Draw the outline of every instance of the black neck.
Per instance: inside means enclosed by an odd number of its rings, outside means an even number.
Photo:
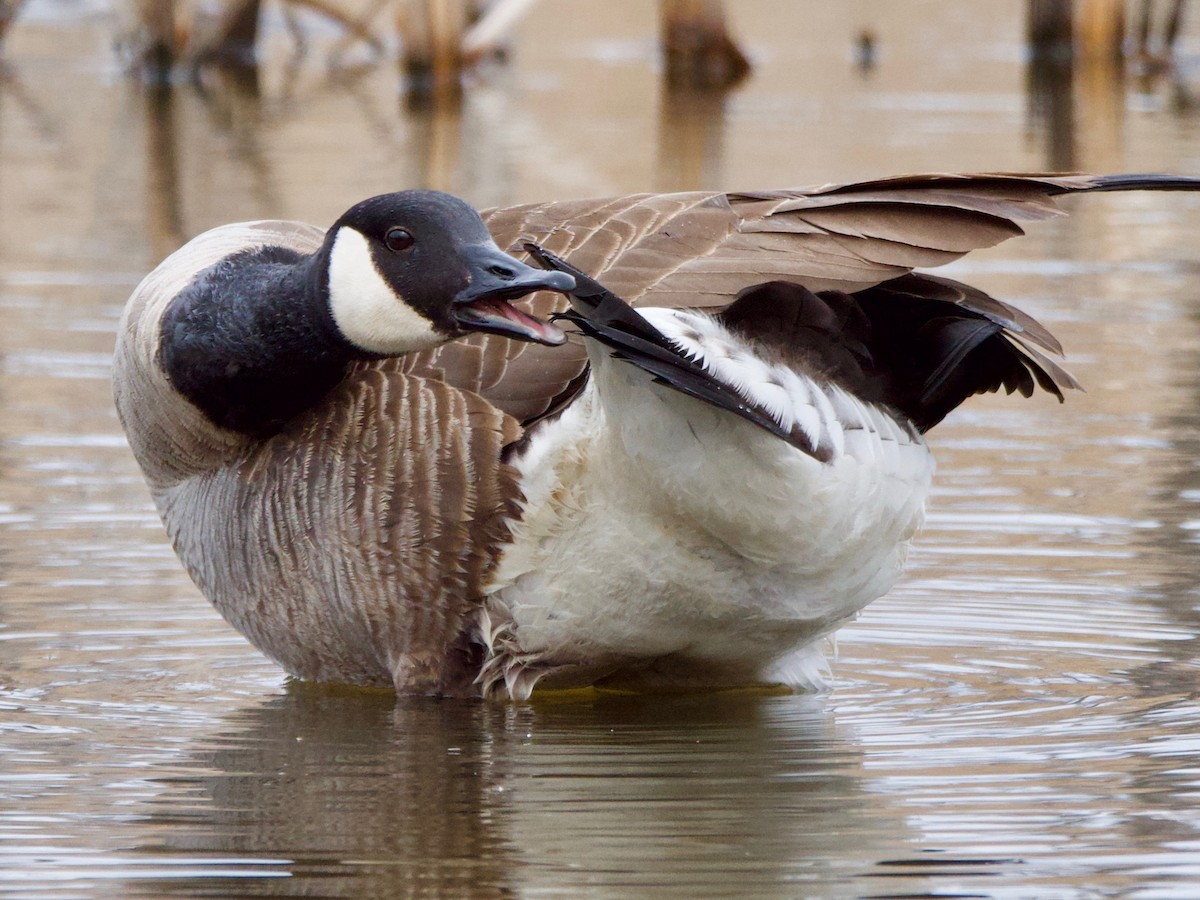
[[[275,434],[296,415],[314,405],[343,377],[347,365],[356,354],[338,330],[329,309],[326,246],[309,257],[283,247],[266,247],[230,256],[202,272],[173,300],[162,319],[159,363],[176,389],[220,426],[259,437]]]

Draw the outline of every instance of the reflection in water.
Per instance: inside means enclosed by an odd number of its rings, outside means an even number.
[[[147,146],[146,151],[148,181],[146,194],[147,202],[146,221],[154,256],[162,258],[178,248],[187,237],[182,222],[179,158],[174,88],[165,83],[155,83],[145,88]]]
[[[419,161],[419,176],[417,183],[429,189],[451,191],[455,189],[459,169],[463,106],[461,94],[455,91],[443,91],[431,94],[416,92],[408,93],[406,106],[415,144],[423,149]]]
[[[726,93],[718,90],[699,90],[666,83],[658,112],[659,135],[658,133],[656,187],[663,191],[686,191],[715,188],[719,185],[723,164],[723,136]]]
[[[399,884],[422,885],[429,894],[454,896],[583,889],[601,872],[620,883],[667,886],[679,893],[774,893],[788,885],[861,869],[860,858],[905,844],[903,818],[862,793],[860,752],[834,725],[818,698],[732,694],[651,699],[602,695],[548,700],[525,708],[468,702],[395,701],[388,695],[293,686],[285,696],[231,718],[232,726],[191,754],[189,774],[171,778],[147,807],[143,853],[161,854],[187,866],[187,857],[262,859],[254,895],[291,894],[295,889],[266,875],[338,879],[338,895],[381,896]],[[150,894],[194,891],[197,882],[151,881],[136,887]],[[213,879],[203,887],[208,896],[246,893],[246,881]],[[856,896],[856,891],[832,891],[824,896]],[[852,847],[841,835],[856,834]]]
[[[261,136],[264,120],[259,70],[257,66],[225,65],[208,67],[205,71],[205,82],[197,88],[197,94],[204,102],[208,125],[212,133],[229,139],[232,152],[248,171],[249,191],[256,205],[263,210],[278,209],[281,205],[281,198],[274,186],[273,169],[263,150]],[[283,69],[283,83],[285,92],[296,78],[296,68],[289,66]]]
[[[1156,16],[1156,0],[1141,0],[1137,27],[1135,57],[1144,60],[1152,60],[1160,67],[1169,66],[1171,59],[1175,54],[1185,12],[1186,0],[1167,0],[1165,13],[1160,17]]]
[[[1048,0],[1028,0],[1029,60],[1027,66],[1027,97],[1029,125],[1045,146],[1046,171],[1112,171],[1120,165],[1125,106],[1124,61],[1118,56],[1080,50],[1078,35],[1073,39],[1070,20],[1073,15],[1071,5]],[[1042,20],[1035,13],[1040,10],[1048,10],[1064,18],[1064,23]]]
[[[17,70],[12,67],[6,60],[0,57],[0,118],[7,119],[13,115],[14,108],[31,125],[40,140],[47,142],[62,140],[62,128],[42,104],[30,93]]]
[[[1083,170],[1103,172],[1114,171],[1120,168],[1123,155],[1126,107],[1123,59],[1109,56],[1088,56],[1078,64],[1075,89],[1078,99],[1075,123],[1077,154],[1076,165]]]
[[[1029,35],[1030,52],[1026,70],[1027,126],[1045,146],[1046,171],[1076,171],[1074,84],[1074,68],[1068,31],[1066,43],[1059,29],[1048,27],[1043,31],[1033,30]],[[1029,0],[1029,28],[1034,29],[1037,21],[1033,8],[1042,0]],[[1070,9],[1066,4],[1055,4],[1053,8],[1069,17]]]
[[[325,691],[301,686],[262,707],[242,711],[232,722],[233,728],[208,741],[187,765],[199,772],[173,780],[152,804],[147,824],[153,837],[141,850],[174,856],[182,852],[203,856],[242,856],[283,861],[267,865],[298,877],[340,874],[354,878],[351,896],[381,896],[383,887],[398,880],[430,885],[449,895],[472,888],[503,887],[508,853],[496,819],[496,804],[503,800],[494,766],[494,733],[505,711],[492,707],[451,703],[396,704],[393,696],[383,693]],[[228,893],[235,896],[245,888],[237,881],[229,883]],[[168,892],[172,884],[150,885],[150,892]],[[271,880],[259,888],[271,894]]]

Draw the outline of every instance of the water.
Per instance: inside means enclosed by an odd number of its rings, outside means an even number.
[[[274,215],[327,223],[356,198],[407,185],[453,189],[481,205],[646,189],[784,186],[919,170],[1200,170],[1200,27],[1185,35],[1178,79],[1123,83],[1081,73],[1073,92],[1027,94],[1019,4],[738,2],[734,22],[758,67],[752,81],[722,101],[664,95],[657,78],[650,3],[544,0],[520,31],[511,63],[477,77],[458,115],[403,105],[392,68],[328,69],[324,58],[337,32],[310,19],[311,54],[291,66],[287,33],[274,10],[258,86],[218,78],[156,94],[122,78],[112,46],[119,25],[102,0],[32,0],[8,38],[0,98],[0,897],[662,895],[1063,897],[1195,897],[1200,879],[1200,563],[1200,196],[1096,196],[1071,202],[1073,217],[1031,227],[1031,236],[957,263],[950,272],[1034,311],[1062,337],[1086,392],[1055,401],[978,397],[931,435],[940,465],[933,510],[903,583],[839,635],[832,691],[814,697],[740,693],[664,698],[593,696],[516,706],[425,702],[290,683],[217,617],[184,576],[167,545],[110,406],[107,365],[119,310],[140,275],[187,236],[222,222]],[[880,61],[863,74],[852,51],[860,29],[875,31]]]

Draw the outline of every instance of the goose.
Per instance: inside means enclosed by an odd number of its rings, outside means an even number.
[[[221,226],[196,237],[163,261],[133,290],[120,323],[114,365],[116,409],[172,544],[190,577],[229,622],[292,675],[308,680],[389,687],[404,694],[525,698],[540,688],[710,689],[754,684],[808,690],[824,681],[822,640],[893,586],[923,517],[935,465],[923,435],[973,393],[1063,394],[1079,385],[1057,362],[1061,344],[1034,318],[966,284],[920,271],[1023,233],[1019,222],[1056,216],[1059,196],[1098,191],[1200,189],[1200,179],[1147,175],[982,175],[908,176],[795,190],[655,194],[522,205],[479,213],[460,199],[432,191],[400,191],[357,203],[326,230],[296,222],[260,221]]]

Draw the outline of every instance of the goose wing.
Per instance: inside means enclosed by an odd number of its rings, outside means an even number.
[[[1200,190],[1200,180],[1156,176],[1020,175],[998,174],[968,175],[932,174],[802,189],[740,193],[706,192],[631,195],[627,197],[532,204],[489,211],[484,217],[501,247],[514,248],[531,240],[603,282],[610,290],[634,304],[723,309],[746,287],[771,280],[793,281],[813,291],[859,291],[908,274],[915,268],[943,265],[969,252],[1023,234],[1020,223],[1062,215],[1055,198],[1068,193],[1139,189]],[[586,358],[582,347],[548,348],[479,336],[391,364],[477,392],[524,423],[553,410],[585,378]],[[1061,348],[1051,334],[1031,317],[979,291],[964,290],[958,303],[999,322],[1022,340],[1058,354]],[[544,317],[567,306],[562,296],[542,292],[524,301],[531,312]]]

